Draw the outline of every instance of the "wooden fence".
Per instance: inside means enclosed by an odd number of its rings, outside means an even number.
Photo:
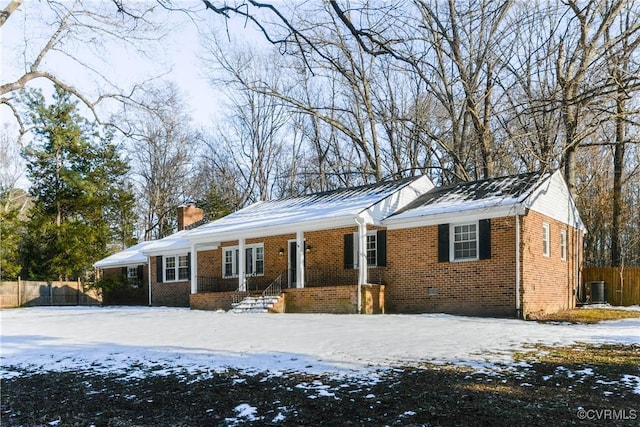
[[[20,280],[11,282],[7,281],[0,282],[0,308],[6,308],[23,306],[74,305],[100,305],[102,301],[101,297],[93,290],[85,289],[80,280],[73,282],[57,282],[24,281]]]
[[[619,267],[585,267],[583,270],[583,283],[587,284],[592,281],[604,281],[606,298],[607,302],[613,305],[623,306],[640,305],[640,267],[625,267],[622,271],[622,281]]]

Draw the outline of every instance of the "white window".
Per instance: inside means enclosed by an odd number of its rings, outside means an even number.
[[[567,257],[567,235],[566,230],[561,230],[560,238],[561,242],[561,259],[562,261],[566,261]]]
[[[182,255],[178,256],[164,256],[164,281],[168,282],[175,281],[180,281],[189,280],[189,259],[188,255]]]
[[[264,249],[263,244],[245,246],[245,274],[264,275]],[[236,245],[235,247],[227,247],[223,248],[223,277],[226,278],[238,277],[239,253],[239,249]]]
[[[453,261],[468,260],[474,260],[478,259],[478,222],[473,223],[454,225],[451,228],[452,238],[450,239],[452,247]]]
[[[133,280],[138,279],[138,268],[136,267],[127,267],[127,277],[129,280]]]
[[[378,252],[377,231],[369,231],[366,236],[366,245],[367,267],[376,267],[378,259]],[[354,264],[354,268],[358,268],[359,262],[359,254],[358,233],[354,233]]]
[[[550,227],[548,223],[543,223],[543,231],[542,238],[543,250],[543,254],[546,258],[550,256]]]

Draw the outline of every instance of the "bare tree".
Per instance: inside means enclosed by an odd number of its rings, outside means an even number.
[[[137,111],[127,110],[126,121],[133,135],[130,149],[132,158],[132,171],[138,195],[138,206],[142,212],[144,228],[144,240],[166,237],[175,231],[175,208],[191,196],[188,187],[195,158],[197,142],[200,138],[190,125],[190,118],[185,112],[184,103],[175,85],[169,84],[153,91],[145,101],[146,108]]]
[[[241,207],[248,202],[260,201],[272,198],[274,188],[275,178],[285,173],[290,154],[285,148],[285,136],[283,131],[289,122],[287,111],[280,101],[274,98],[264,96],[247,88],[242,81],[268,81],[273,88],[283,86],[276,58],[249,51],[225,54],[214,39],[209,47],[214,60],[209,63],[213,74],[212,83],[225,88],[224,92],[227,100],[227,115],[219,124],[215,136],[210,140],[207,155],[221,171],[232,168],[237,179],[236,184],[241,191],[235,196],[234,204]]]
[[[108,122],[108,114],[100,109],[112,102],[137,104],[136,98],[143,82],[122,88],[110,78],[107,50],[109,43],[115,43],[120,47],[126,47],[142,56],[147,48],[163,37],[160,25],[152,21],[153,7],[139,3],[129,5],[131,11],[135,11],[135,18],[119,12],[112,3],[77,1],[68,2],[49,1],[24,3],[12,0],[1,13],[0,22],[4,31],[13,33],[12,40],[19,40],[14,34],[22,34],[21,25],[28,25],[31,34],[24,37],[19,45],[3,46],[5,57],[11,56],[17,66],[13,69],[4,69],[0,87],[0,104],[9,109],[15,119],[21,136],[26,132],[23,118],[15,98],[16,93],[36,81],[47,81],[64,89],[79,99],[93,114],[100,123],[117,126],[117,122]],[[51,65],[54,60],[66,62],[66,68],[82,70],[83,80],[94,80],[97,86],[91,89],[81,85],[77,76],[63,75]]]

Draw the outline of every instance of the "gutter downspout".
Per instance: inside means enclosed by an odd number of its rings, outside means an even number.
[[[522,311],[520,303],[520,275],[521,277],[520,269],[521,265],[520,260],[520,217],[519,213],[515,213],[515,231],[516,235],[515,242],[516,265],[515,276],[515,294],[516,302],[515,306],[516,310],[516,318],[522,318]]]
[[[367,231],[364,218],[356,217],[355,220],[358,225],[358,264],[359,268],[357,294],[357,313],[362,314],[362,286],[368,281],[367,275],[368,269],[366,249],[366,241]]]

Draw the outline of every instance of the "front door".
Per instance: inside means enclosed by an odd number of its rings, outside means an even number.
[[[289,256],[289,281],[288,279],[289,288],[295,288],[297,283],[297,245],[295,240],[289,242],[289,248],[288,252]]]

